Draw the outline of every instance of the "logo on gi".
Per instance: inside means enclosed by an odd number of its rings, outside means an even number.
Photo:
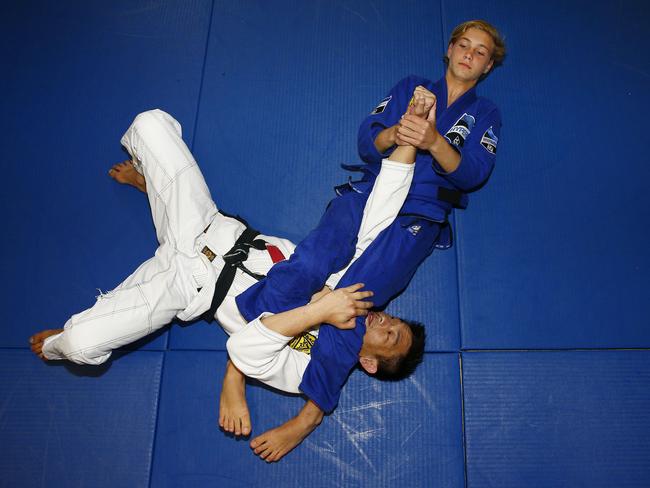
[[[489,153],[495,154],[497,147],[498,139],[493,131],[492,125],[483,135],[481,140],[481,144]]]
[[[460,148],[463,147],[466,138],[470,133],[475,123],[475,119],[471,114],[464,113],[444,136],[450,143]]]
[[[411,225],[408,229],[408,230],[412,235],[416,236],[420,230],[421,228],[421,226],[416,224],[417,225]]]
[[[379,114],[383,112],[390,101],[392,99],[392,95],[383,99],[379,104],[371,113],[371,115]]]

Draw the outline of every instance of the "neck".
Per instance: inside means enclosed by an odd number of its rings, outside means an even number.
[[[469,90],[475,86],[478,80],[460,80],[453,75],[449,69],[447,69],[445,76],[447,87],[447,107],[448,107]]]

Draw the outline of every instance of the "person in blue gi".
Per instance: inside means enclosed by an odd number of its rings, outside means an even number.
[[[435,82],[416,76],[409,76],[397,83],[360,126],[358,138],[359,153],[366,165],[348,168],[362,171],[362,180],[338,187],[340,195],[331,202],[319,224],[298,246],[291,259],[275,266],[264,280],[250,288],[237,298],[238,307],[247,320],[252,320],[263,312],[281,312],[304,304],[308,299],[306,293],[318,291],[329,274],[344,268],[352,257],[353,244],[364,203],[376,177],[381,160],[398,146],[411,146],[417,150],[415,173],[411,188],[399,215],[346,271],[338,286],[342,288],[361,281],[374,292],[373,303],[381,308],[404,289],[423,260],[436,248],[451,247],[451,231],[447,218],[453,208],[466,208],[469,193],[482,187],[491,174],[495,161],[501,123],[500,112],[492,102],[476,94],[476,84],[505,58],[505,45],[499,32],[487,22],[476,20],[462,23],[452,31],[445,58],[447,68],[444,76]],[[310,400],[294,419],[254,439],[251,445],[257,454],[263,451],[265,443],[281,442],[295,447],[308,433],[296,432],[294,420],[303,416],[319,422],[323,415],[336,407],[343,386],[356,363],[365,327],[362,321],[352,330],[340,330],[333,327],[321,327],[319,338],[311,352],[311,360],[303,376],[300,389]],[[410,105],[424,99],[429,109],[426,118],[407,113]]]

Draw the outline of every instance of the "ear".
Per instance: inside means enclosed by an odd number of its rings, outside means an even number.
[[[448,46],[447,54],[447,58],[450,58],[453,45],[454,44],[450,42]]]
[[[378,359],[366,356],[359,357],[359,361],[363,369],[370,374],[375,374],[378,369]]]
[[[483,74],[487,74],[492,68],[494,63],[494,61],[492,58],[486,67],[483,73]]]

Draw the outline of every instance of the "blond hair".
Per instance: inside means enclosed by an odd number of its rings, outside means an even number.
[[[496,28],[489,23],[483,20],[472,20],[461,23],[453,31],[449,43],[450,45],[455,43],[467,30],[473,28],[481,30],[487,33],[493,39],[494,47],[491,57],[495,66],[500,65],[504,60],[506,53],[506,49],[504,39]]]

